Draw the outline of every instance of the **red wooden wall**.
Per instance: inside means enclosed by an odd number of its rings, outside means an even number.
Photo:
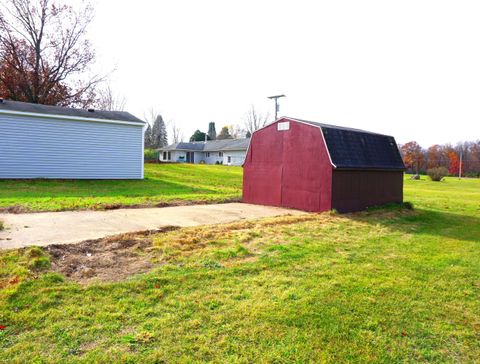
[[[277,130],[277,123],[287,121],[282,119],[254,133],[249,148],[244,165],[243,196],[243,201],[249,203],[295,208],[307,211],[325,211],[331,209],[332,177],[332,166],[319,128],[302,123],[290,121],[290,129],[283,131]]]

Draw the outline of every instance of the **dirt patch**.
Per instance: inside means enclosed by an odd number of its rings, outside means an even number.
[[[90,240],[75,244],[64,244],[50,245],[44,249],[51,257],[51,269],[69,278],[81,283],[89,283],[95,281],[120,281],[134,274],[146,272],[163,263],[153,263],[154,253],[152,246],[152,235],[178,229],[178,227],[170,226],[159,229],[118,235],[100,239]]]
[[[14,205],[12,206],[7,207],[3,208],[0,208],[0,213],[7,213],[18,214],[30,212],[29,210],[24,207],[20,205]]]

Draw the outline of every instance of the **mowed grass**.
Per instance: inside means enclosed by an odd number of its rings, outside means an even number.
[[[48,269],[48,254],[38,248],[0,253],[0,324],[6,327],[0,331],[0,350],[3,361],[26,362],[139,362],[237,362],[241,363],[272,362],[384,363],[417,362],[477,362],[480,357],[480,180],[460,180],[450,178],[441,183],[405,180],[405,198],[415,204],[415,211],[392,207],[352,215],[314,214],[241,222],[225,225],[182,229],[154,236],[155,259],[160,265],[150,273],[138,275],[121,282],[80,285]]]
[[[238,199],[241,195],[241,179],[242,171],[241,167],[202,165],[170,164],[145,164],[145,180],[48,180],[44,179],[34,180],[0,180],[0,209],[18,211],[56,211],[65,210],[117,208],[123,206],[152,206],[165,203],[213,202],[220,202],[232,199]]]

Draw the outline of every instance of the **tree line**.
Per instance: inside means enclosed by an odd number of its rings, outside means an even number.
[[[454,146],[450,144],[435,144],[426,149],[421,147],[416,141],[411,141],[399,146],[403,160],[408,172],[418,174],[427,172],[427,170],[440,167],[446,168],[449,174],[455,176],[461,175],[467,177],[480,177],[480,140],[475,141],[469,141],[461,142]]]
[[[210,122],[207,133],[200,130],[198,128],[190,138],[190,142],[201,141],[231,139],[250,138],[253,132],[265,126],[268,122],[269,114],[263,114],[257,111],[253,105],[251,105],[249,110],[245,113],[242,124],[232,124],[223,126],[217,135],[215,122]]]

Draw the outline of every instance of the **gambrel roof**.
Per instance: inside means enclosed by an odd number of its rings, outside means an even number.
[[[321,123],[299,119],[284,117],[280,119],[295,121],[317,127],[321,129],[332,163],[336,169],[366,169],[389,170],[404,170],[405,167],[395,140],[392,136],[375,133],[363,130]]]

